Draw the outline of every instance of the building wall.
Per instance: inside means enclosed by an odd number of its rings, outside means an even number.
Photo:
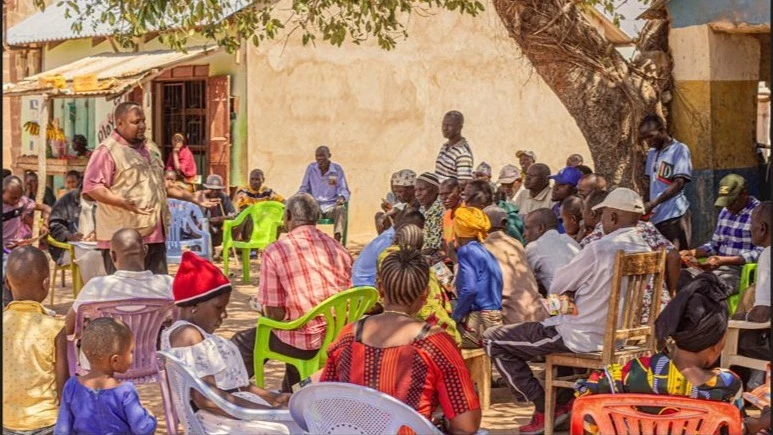
[[[758,95],[760,75],[760,42],[755,35],[736,33],[732,34],[715,32],[707,24],[671,29],[670,44],[674,61],[675,96],[672,107],[673,135],[690,147],[693,161],[693,179],[687,189],[693,212],[693,245],[709,239],[715,226],[717,210],[713,206],[720,179],[731,172],[747,177],[752,194],[759,195],[763,180],[759,177],[756,150]]]
[[[672,0],[667,5],[672,21],[672,28],[680,28],[711,23],[728,23],[734,25],[746,27],[758,26],[767,24],[769,29],[771,9],[770,1],[765,0]]]
[[[298,36],[248,48],[249,77],[247,94],[250,102],[248,119],[249,155],[243,162],[244,168],[262,168],[266,174],[267,184],[285,196],[296,192],[316,147],[324,143],[331,147],[333,160],[343,165],[352,192],[350,236],[366,242],[375,233],[373,217],[388,190],[390,174],[405,167],[420,172],[433,170],[437,152],[444,141],[440,130],[443,114],[450,110],[460,110],[465,116],[464,135],[472,146],[476,165],[484,160],[492,165],[496,174],[503,165],[516,162],[516,149],[531,149],[555,171],[564,165],[568,154],[579,153],[592,163],[587,145],[575,123],[555,95],[533,70],[506,32],[489,1],[487,11],[477,18],[463,17],[457,13],[433,11],[428,18],[413,14],[408,30],[409,38],[389,53],[371,44],[357,46],[346,44],[338,49],[320,41],[316,47],[303,47]]]

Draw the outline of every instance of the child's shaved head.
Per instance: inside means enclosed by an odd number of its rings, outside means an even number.
[[[90,362],[95,362],[112,355],[121,353],[130,344],[132,333],[128,326],[122,320],[106,317],[91,320],[85,327],[81,340],[81,348]]]
[[[38,302],[42,302],[48,294],[48,281],[50,272],[48,259],[44,253],[37,248],[30,246],[22,246],[11,251],[8,257],[7,263],[6,278],[14,300],[32,300]]]

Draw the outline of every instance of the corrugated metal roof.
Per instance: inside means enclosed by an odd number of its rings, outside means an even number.
[[[129,28],[128,22],[120,21],[111,27],[108,23],[102,23],[98,19],[102,11],[98,10],[86,17],[81,17],[71,12],[71,18],[65,17],[66,5],[63,1],[61,5],[53,4],[34,14],[7,30],[6,41],[9,45],[22,45],[39,42],[47,42],[104,36],[109,36],[123,31]],[[221,0],[225,18],[239,11],[252,4],[256,0]],[[82,30],[79,34],[72,31],[72,24],[77,20],[82,21]],[[83,11],[87,4],[94,3],[90,0],[74,0]],[[101,4],[97,4],[95,8],[100,8]]]
[[[188,62],[212,54],[218,48],[208,48],[201,46],[188,49],[187,54],[171,50],[162,50],[133,53],[117,53],[109,52],[87,57],[24,79],[18,83],[3,85],[3,96],[15,96],[35,94],[44,94],[75,97],[122,94],[150,74],[156,69],[161,70],[183,62]],[[71,85],[74,77],[95,74],[100,84],[104,86],[104,89],[76,92]],[[39,78],[62,75],[67,83],[65,88],[59,89],[41,84]]]

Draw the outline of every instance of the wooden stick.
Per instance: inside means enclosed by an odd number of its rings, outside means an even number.
[[[222,199],[219,204],[218,204],[222,214],[222,216],[226,216],[222,202]],[[238,261],[238,257],[234,247],[231,247],[233,257]],[[230,260],[229,258],[229,262],[230,264]]]

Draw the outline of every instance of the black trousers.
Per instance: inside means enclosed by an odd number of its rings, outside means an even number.
[[[231,339],[238,347],[248,374],[251,379],[254,375],[254,351],[256,336],[256,327],[241,331],[235,334]],[[294,358],[305,359],[310,359],[315,356],[318,350],[306,350],[297,348],[281,341],[272,333],[269,340],[269,347],[271,351],[283,354]],[[285,373],[282,384],[282,392],[288,393],[292,393],[292,386],[301,381],[300,375],[296,368],[290,364],[285,364]]]
[[[148,251],[145,261],[145,269],[150,271],[154,274],[168,274],[168,267],[166,253],[166,247],[165,243],[153,243],[145,245],[148,247]],[[108,275],[111,275],[117,270],[110,256],[110,249],[100,249],[103,259],[105,270]]]
[[[692,227],[691,222],[691,213],[689,209],[681,217],[670,219],[659,223],[655,225],[656,229],[668,240],[674,245],[677,251],[689,249],[690,240],[692,235],[691,231]]]

